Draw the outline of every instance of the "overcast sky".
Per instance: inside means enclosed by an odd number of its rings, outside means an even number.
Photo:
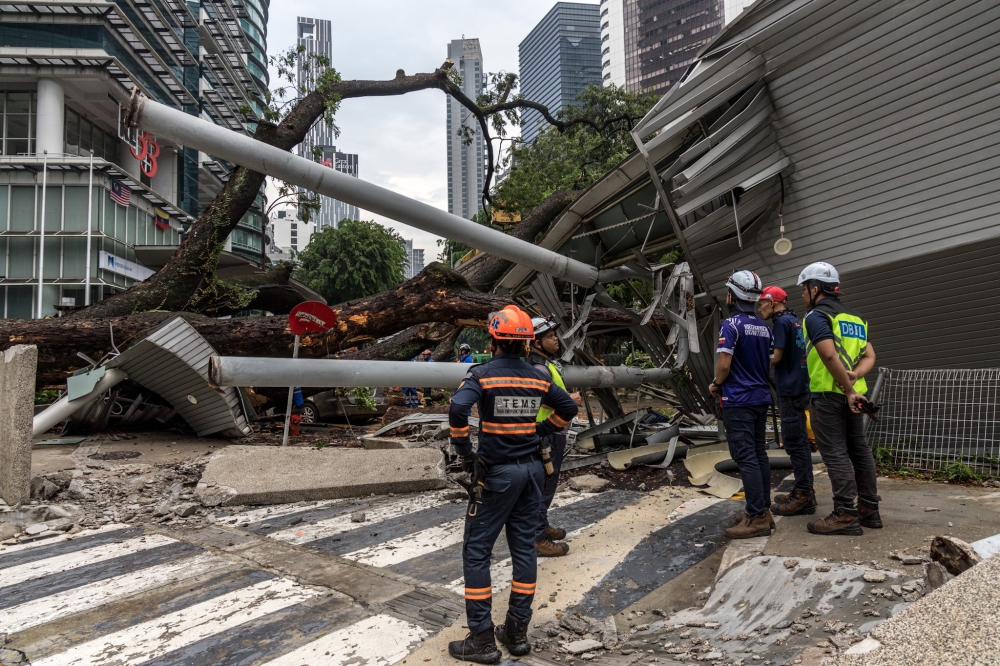
[[[446,59],[448,42],[463,36],[481,40],[485,72],[518,71],[517,45],[555,3],[524,0],[501,0],[497,2],[470,0],[459,3],[427,3],[410,0],[373,0],[366,2],[348,2],[344,0],[272,0],[267,39],[271,55],[295,44],[297,16],[332,20],[333,43],[332,66],[346,79],[391,79],[400,67],[409,74],[432,71]],[[439,90],[427,90],[403,96],[346,100],[336,116],[341,133],[336,145],[340,151],[359,154],[360,178],[447,210],[445,95]],[[426,262],[438,256],[437,236],[365,212],[362,219],[374,219],[396,229],[404,238],[415,240],[415,246],[424,248]],[[272,71],[272,87],[277,85]]]

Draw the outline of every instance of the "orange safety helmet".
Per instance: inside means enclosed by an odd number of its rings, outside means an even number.
[[[530,315],[515,305],[508,305],[500,311],[493,313],[489,316],[488,331],[491,336],[498,340],[531,340],[535,339],[534,329]]]

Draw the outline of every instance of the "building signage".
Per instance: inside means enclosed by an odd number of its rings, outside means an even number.
[[[138,281],[142,281],[151,277],[155,272],[134,262],[123,259],[104,251],[99,251],[99,264],[101,268],[124,276]]]

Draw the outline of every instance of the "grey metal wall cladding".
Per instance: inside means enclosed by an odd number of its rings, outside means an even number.
[[[919,257],[850,273],[843,276],[844,302],[869,320],[871,340],[879,366],[903,369],[936,368],[979,368],[1000,367],[1000,327],[996,326],[997,314],[1000,310],[1000,237],[990,241],[946,249]]]
[[[700,265],[713,288],[734,265],[754,266],[768,282],[790,283],[804,264],[823,258],[848,274],[906,260],[919,264],[922,254],[1000,237],[1000,63],[996,55],[1000,29],[1000,4],[973,0],[890,2],[851,2],[772,3],[767,9],[773,15],[781,5],[794,10],[769,28],[774,36],[757,47],[767,60],[767,84],[775,106],[774,126],[780,145],[794,164],[795,172],[788,178],[783,223],[795,249],[781,258],[770,249],[779,234],[773,214],[751,248]],[[708,54],[743,36],[760,33],[749,24],[768,23],[755,13],[738,21],[743,30],[723,34]]]
[[[236,388],[212,389],[208,383],[209,358],[218,353],[201,335],[182,318],[178,317],[166,322],[107,364],[110,367],[119,367],[127,373],[130,379],[155,392],[170,403],[199,436],[220,433],[232,436],[247,435],[250,431]]]

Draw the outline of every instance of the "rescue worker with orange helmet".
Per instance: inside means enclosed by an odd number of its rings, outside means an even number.
[[[471,473],[473,488],[480,488],[481,495],[471,497],[465,524],[463,551],[464,584],[469,634],[464,640],[449,642],[449,652],[455,659],[484,664],[496,664],[502,657],[495,640],[505,645],[514,657],[530,653],[527,633],[537,576],[535,539],[545,474],[539,453],[540,437],[562,430],[577,413],[577,403],[547,375],[522,359],[527,353],[527,342],[535,338],[531,316],[513,304],[489,316],[488,331],[492,338],[492,360],[472,368],[452,397],[449,413],[451,442],[462,461],[463,469]],[[494,545],[501,530],[505,528],[513,569],[508,612],[504,624],[494,627],[491,615],[492,605],[491,558]],[[469,416],[473,405],[478,405],[480,422],[478,451],[474,451],[469,435]],[[546,420],[536,423],[536,416],[543,405],[553,410]]]

